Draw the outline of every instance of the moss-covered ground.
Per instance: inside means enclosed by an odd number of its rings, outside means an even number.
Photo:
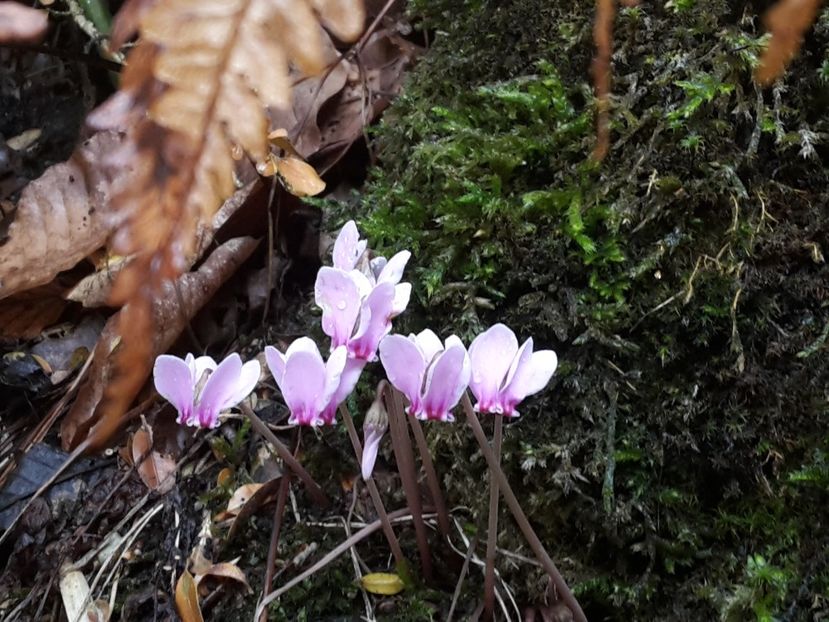
[[[589,160],[595,137],[589,70],[594,3],[540,0],[420,0],[411,9],[432,44],[375,136],[381,161],[356,211],[337,208],[329,224],[353,215],[379,250],[410,248],[415,297],[398,330],[431,328],[467,338],[498,319],[559,354],[561,364],[553,387],[524,406],[522,418],[507,427],[504,463],[528,513],[593,620],[729,620],[814,619],[829,612],[829,420],[829,373],[826,343],[829,332],[829,221],[825,141],[829,95],[829,12],[825,11],[784,81],[764,91],[753,85],[750,74],[764,43],[760,15],[769,3],[714,0],[674,0],[621,9],[616,21],[611,152],[600,165]],[[479,509],[486,490],[484,465],[464,430],[431,427],[435,453],[451,503]],[[539,601],[546,586],[539,572],[505,564],[502,572],[524,602]],[[504,514],[502,547],[529,554]]]

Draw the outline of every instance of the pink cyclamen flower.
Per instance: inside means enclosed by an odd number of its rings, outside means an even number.
[[[469,348],[469,352],[472,368],[472,376],[469,387],[477,400],[474,408],[477,412],[501,414],[510,417],[520,416],[515,407],[526,397],[540,391],[547,385],[557,367],[557,357],[554,351],[548,350],[533,352],[533,341],[530,337],[519,348],[517,339],[513,331],[501,323],[494,325],[474,339]]]
[[[382,340],[379,347],[381,361],[386,371],[389,382],[404,394],[411,402],[406,412],[421,419],[446,421],[451,422],[454,418],[450,411],[456,406],[467,387],[471,376],[470,358],[461,340],[452,334],[442,345],[435,333],[427,329],[416,335],[411,335],[407,338],[400,335],[389,335]]]
[[[330,406],[340,384],[347,357],[346,347],[336,347],[329,357],[328,361],[324,362],[315,342],[306,336],[293,341],[284,354],[269,345],[265,350],[266,362],[276,382],[291,413],[288,423],[314,426],[333,423],[334,409]]]
[[[363,442],[363,450],[361,460],[361,473],[364,480],[367,480],[372,474],[378,453],[379,449],[380,443],[388,427],[388,415],[383,405],[381,396],[378,395],[366,415],[363,426],[364,437]]]
[[[383,257],[377,257],[368,262],[365,239],[361,241],[354,221],[349,221],[342,229],[334,245],[333,259],[334,267],[322,267],[318,273],[315,288],[315,299],[318,306],[323,310],[322,329],[332,340],[332,349],[341,346],[347,347],[349,357],[365,361],[376,361],[376,350],[381,339],[390,332],[393,318],[403,312],[408,304],[411,293],[411,283],[399,283],[411,254],[407,251],[401,251],[388,261]]]
[[[239,355],[233,352],[218,365],[211,357],[205,356],[195,358],[190,353],[183,359],[167,354],[156,357],[153,371],[154,381],[157,392],[178,410],[177,423],[195,427],[214,428],[219,425],[219,414],[237,404],[247,397],[258,383],[261,369],[258,361],[250,361],[243,364]]]

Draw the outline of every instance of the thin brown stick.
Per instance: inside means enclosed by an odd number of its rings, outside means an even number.
[[[431,456],[426,438],[420,421],[415,417],[408,417],[418,448],[432,498],[437,512],[439,529],[443,536],[447,538],[450,536],[450,528],[448,511],[437,474]]]
[[[375,482],[371,476],[366,482],[374,506],[382,525],[383,530],[393,555],[398,565],[408,566],[401,547],[389,519]],[[345,404],[340,404],[339,411],[345,423],[358,462],[362,463],[362,446],[355,426],[352,418]]]
[[[610,142],[609,133],[609,99],[611,87],[611,68],[613,23],[616,11],[616,0],[596,0],[596,15],[593,28],[594,43],[596,48],[596,55],[593,61],[593,74],[597,106],[597,143],[593,152],[593,158],[598,161],[602,160],[607,154]]]
[[[363,528],[341,543],[317,562],[263,599],[257,607],[254,619],[256,620],[269,604],[306,579],[320,570],[361,541],[382,527],[382,522],[378,519]],[[407,507],[390,513],[389,520],[396,520],[405,516],[410,516],[415,523],[418,519],[411,515]]]
[[[277,502],[274,514],[274,519],[267,560],[265,577],[263,583],[263,597],[268,595],[272,591],[279,540],[284,513],[290,487],[291,474],[288,472],[283,472],[278,493]],[[294,450],[294,454],[298,453],[299,445],[298,427],[295,431]],[[260,618],[260,622],[267,622],[267,616],[264,610]]]
[[[413,450],[404,417],[406,417],[401,395],[388,385],[384,393],[386,407],[389,417],[389,428],[397,464],[409,508],[415,519],[414,525],[419,554],[423,573],[427,581],[431,582],[433,576],[431,554],[425,525],[422,519],[422,505],[414,461]]]
[[[562,601],[572,611],[575,622],[587,622],[585,614],[530,524],[507,479],[501,468],[495,455],[487,442],[484,432],[473,409],[468,394],[463,394],[462,403],[468,423],[488,464],[491,474],[495,477],[501,492],[506,500],[515,520],[528,543],[550,577]]]
[[[495,561],[497,545],[499,488],[496,477],[490,471],[490,495],[487,538],[487,546],[485,564],[484,599],[484,620],[491,620],[494,612],[495,596]],[[503,421],[503,415],[494,414],[494,431],[492,445],[492,451],[499,466],[501,457]]]
[[[289,469],[294,472],[306,487],[309,494],[317,505],[324,507],[329,506],[329,501],[320,487],[313,478],[296,459],[291,452],[273,433],[244,401],[238,406],[251,422],[252,427],[272,445],[277,454]]]

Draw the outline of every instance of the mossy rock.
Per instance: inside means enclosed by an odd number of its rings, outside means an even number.
[[[674,0],[621,9],[616,19],[611,152],[599,165],[589,159],[595,140],[590,76],[592,2],[422,0],[413,4],[413,15],[429,33],[432,45],[376,134],[380,160],[357,213],[335,212],[334,220],[354,216],[379,250],[411,248],[415,297],[398,331],[431,328],[466,338],[497,320],[559,353],[561,368],[549,390],[524,405],[522,418],[507,427],[504,463],[525,508],[593,620],[700,619],[808,619],[827,606],[829,579],[826,555],[829,490],[829,370],[827,366],[829,217],[825,157],[829,16],[825,11],[786,78],[767,91],[755,87],[750,75],[764,44],[760,16],[769,3]],[[481,509],[486,493],[483,462],[463,429],[431,427],[430,432],[451,502]],[[542,599],[545,585],[538,570],[502,564],[505,579],[527,604]],[[503,529],[501,546],[530,554],[513,529]]]

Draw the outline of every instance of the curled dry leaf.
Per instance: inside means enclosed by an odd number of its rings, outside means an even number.
[[[12,340],[17,339],[33,339],[39,336],[44,329],[54,324],[62,314],[67,303],[62,299],[60,288],[53,284],[49,284],[26,291],[15,294],[0,301],[0,339]]]
[[[195,577],[195,582],[197,587],[201,587],[202,582],[206,579],[214,578],[217,579],[227,579],[242,584],[245,588],[248,594],[254,593],[249,584],[243,571],[236,565],[238,559],[233,562],[226,562],[214,564]]]
[[[780,0],[765,15],[764,22],[771,35],[768,46],[761,58],[755,73],[755,78],[761,85],[768,85],[782,75],[789,63],[797,53],[802,43],[805,32],[814,23],[822,0]]]
[[[259,485],[255,491],[249,498],[237,511],[229,530],[227,540],[232,540],[249,518],[269,502],[273,500],[278,490],[282,477],[274,478],[263,484]]]
[[[79,281],[66,295],[66,299],[78,302],[87,308],[95,308],[110,305],[111,291],[118,274],[131,258],[115,256],[111,260],[105,261],[99,269]],[[258,182],[252,181],[237,191],[227,200],[213,217],[211,223],[200,225],[197,235],[198,242],[195,252],[189,255],[186,260],[186,269],[192,267],[208,249],[214,238],[215,234],[233,214],[243,206],[256,188]]]
[[[133,464],[135,464],[140,477],[147,487],[164,495],[171,490],[175,484],[176,463],[171,456],[161,454],[154,449],[152,431],[148,426],[141,426],[132,437],[131,455]]]
[[[46,11],[30,8],[13,1],[1,1],[0,6],[0,44],[31,43],[38,41],[44,35],[48,25],[48,17]]]
[[[193,576],[185,569],[177,582],[175,595],[176,607],[177,611],[183,622],[203,622],[203,617],[200,609],[196,585]]]
[[[206,304],[224,282],[231,277],[257,246],[258,242],[251,238],[234,238],[213,251],[197,271],[183,275],[175,283],[166,283],[162,291],[162,298],[153,306],[153,317],[157,328],[150,342],[149,347],[153,356],[165,352],[173,343],[199,309]],[[110,317],[93,352],[94,359],[86,379],[79,389],[78,396],[70,411],[61,424],[61,439],[64,448],[73,448],[85,438],[91,427],[96,422],[95,414],[114,369],[113,353],[122,341],[116,329],[123,310]],[[144,382],[149,374],[149,365],[146,365],[140,384]],[[132,394],[126,397],[128,403],[132,402],[140,386]]]
[[[79,147],[68,161],[51,167],[39,178],[26,186],[17,205],[14,222],[9,226],[8,239],[0,248],[0,298],[50,282],[58,273],[71,267],[103,245],[110,234],[114,224],[109,217],[108,200],[112,182],[97,164],[118,147],[119,139],[114,133],[104,132],[96,135]]]

